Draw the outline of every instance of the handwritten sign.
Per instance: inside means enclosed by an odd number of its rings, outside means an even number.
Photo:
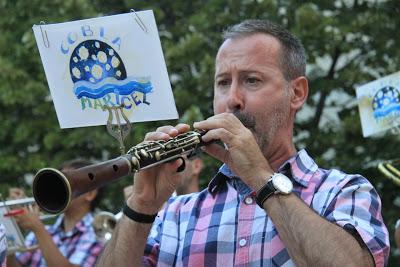
[[[376,133],[381,132],[400,125],[400,71],[393,74],[371,82],[356,88],[356,92],[362,127],[364,137],[367,137]]]
[[[106,124],[108,116],[106,106],[111,107],[124,106],[123,110],[130,122],[176,119],[178,117],[154,16],[152,11],[137,12],[56,24],[40,25],[34,25],[33,29],[57,115],[61,128],[68,128],[99,125]]]

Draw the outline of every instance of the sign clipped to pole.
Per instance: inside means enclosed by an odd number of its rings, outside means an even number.
[[[389,75],[356,88],[356,91],[362,127],[364,137],[370,136],[376,133],[381,132],[396,127],[400,126],[400,72],[396,72],[396,73]]]
[[[55,24],[46,24],[34,25],[33,29],[57,115],[61,128],[68,128],[99,125],[103,125],[107,123],[108,114],[107,107],[116,107],[123,106],[123,112],[131,122],[177,119],[178,115],[175,104],[153,12],[150,10]]]

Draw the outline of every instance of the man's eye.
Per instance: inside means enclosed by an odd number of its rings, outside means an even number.
[[[260,81],[261,80],[255,77],[250,77],[246,79],[246,83],[249,84],[253,84],[251,85],[258,84]]]
[[[220,86],[228,86],[229,84],[229,80],[217,80],[217,85]]]

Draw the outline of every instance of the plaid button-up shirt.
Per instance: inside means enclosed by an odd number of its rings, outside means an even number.
[[[256,204],[252,190],[230,171],[224,164],[220,169],[219,174],[215,176],[206,189],[198,193],[171,198],[166,207],[158,216],[151,230],[143,259],[143,265],[148,266],[269,266],[294,266],[286,248],[281,240],[273,223],[264,210]],[[327,220],[340,226],[360,237],[370,251],[375,261],[376,266],[383,266],[387,263],[389,252],[388,232],[381,215],[381,204],[379,196],[368,180],[359,175],[349,175],[337,170],[326,170],[319,168],[305,150],[301,150],[298,154],[289,160],[278,171],[285,174],[294,182],[294,193],[299,197],[316,212]]]
[[[64,232],[63,227],[63,215],[60,216],[53,225],[46,227],[54,242],[60,251],[71,263],[87,267],[95,265],[96,260],[103,248],[103,244],[97,240],[92,224],[93,220],[93,215],[89,212],[75,226],[71,231]],[[28,266],[32,267],[41,266],[39,267],[46,266],[45,260],[40,249],[37,249],[31,252],[17,253],[16,255],[18,262],[20,262],[22,266]],[[28,248],[38,243],[33,232],[30,232],[25,239],[25,243]]]
[[[0,223],[0,266],[5,266],[7,249],[7,241],[6,237],[5,230],[4,226]]]

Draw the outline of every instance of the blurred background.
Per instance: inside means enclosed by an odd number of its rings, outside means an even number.
[[[381,161],[400,157],[400,135],[389,131],[370,138],[363,138],[355,93],[355,87],[400,70],[400,35],[397,30],[400,23],[400,5],[398,0],[327,0],[309,1],[287,0],[211,0],[207,1],[165,0],[150,1],[98,0],[0,0],[0,193],[5,197],[10,186],[24,187],[31,197],[31,180],[38,169],[49,166],[57,167],[64,161],[79,157],[101,161],[119,156],[119,143],[107,133],[105,126],[60,130],[31,26],[40,22],[55,23],[129,12],[132,8],[137,11],[150,9],[154,12],[180,120],[188,123],[212,116],[214,58],[221,40],[221,31],[227,26],[249,18],[265,18],[280,23],[293,32],[303,41],[308,57],[308,75],[311,90],[307,104],[298,115],[295,136],[297,147],[306,149],[322,168],[335,167],[349,173],[358,173],[366,176],[378,190],[383,202],[383,217],[389,229],[392,247],[389,266],[397,266],[400,258],[394,254],[395,247],[393,237],[395,221],[400,217],[400,188],[385,177],[377,169],[377,164]],[[132,182],[132,177],[127,177],[107,187],[102,209],[116,213],[120,210],[123,202],[122,188]],[[176,124],[177,121],[134,123],[132,132],[124,143],[128,148],[140,142],[147,132],[165,124]],[[200,187],[204,188],[220,164],[204,155],[205,167],[201,173]]]

